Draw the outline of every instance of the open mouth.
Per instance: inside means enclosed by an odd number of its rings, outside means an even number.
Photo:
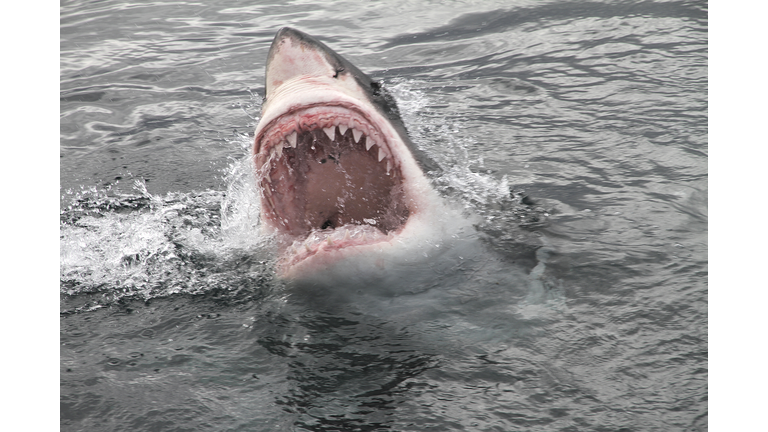
[[[410,213],[406,202],[400,161],[392,151],[382,131],[360,112],[354,108],[318,104],[295,109],[271,121],[256,138],[255,151],[258,180],[261,187],[263,216],[281,233],[289,235],[283,242],[293,250],[294,260],[303,259],[321,250],[341,248],[384,241],[401,230]]]

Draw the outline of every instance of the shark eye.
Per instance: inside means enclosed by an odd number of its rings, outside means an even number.
[[[374,96],[378,96],[380,94],[381,84],[378,82],[371,82],[371,86],[372,92]]]
[[[343,72],[344,72],[344,68],[340,68],[335,70],[335,75],[334,73],[333,78],[338,78],[339,74]]]

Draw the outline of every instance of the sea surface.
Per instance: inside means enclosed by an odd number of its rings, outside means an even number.
[[[379,1],[298,1],[136,2],[63,0],[60,5],[60,425],[61,431],[705,431],[708,427],[708,277],[707,2],[688,1]],[[387,87],[397,101],[412,139],[439,167],[427,175],[450,211],[434,218],[445,233],[436,240],[415,242],[401,261],[388,263],[377,277],[351,270],[337,280],[297,285],[276,278],[273,240],[259,230],[258,204],[249,153],[263,98],[265,60],[273,36],[286,25],[317,37]]]

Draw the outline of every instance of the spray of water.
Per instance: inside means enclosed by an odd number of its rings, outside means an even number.
[[[259,206],[249,158],[234,161],[223,175],[227,186],[226,192],[210,191],[191,193],[169,193],[164,196],[149,194],[143,181],[136,180],[133,194],[115,193],[110,188],[100,189],[92,188],[65,192],[60,219],[60,285],[63,295],[98,294],[100,304],[106,304],[126,297],[146,299],[179,293],[198,294],[220,289],[263,290],[271,278],[274,255],[269,237],[262,234],[259,228]],[[247,139],[239,136],[235,141]]]

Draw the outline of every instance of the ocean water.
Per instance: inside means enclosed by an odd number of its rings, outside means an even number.
[[[705,431],[708,426],[708,275],[707,3],[670,1],[582,1],[416,2],[170,2],[62,1],[60,7],[60,427],[62,431]],[[350,273],[339,278],[294,285],[275,278],[273,242],[259,232],[258,208],[248,155],[263,98],[266,54],[277,29],[288,25],[314,35],[385,85],[396,98],[413,141],[440,166],[428,175],[450,211],[434,218],[444,235],[417,242],[402,262],[389,263],[381,275]]]

